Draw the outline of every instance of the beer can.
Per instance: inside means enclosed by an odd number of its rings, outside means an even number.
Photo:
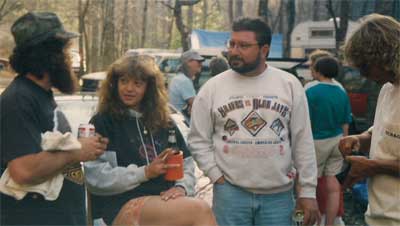
[[[292,218],[293,222],[295,226],[302,226],[304,219],[304,211],[300,210],[297,210],[293,213]]]
[[[95,136],[95,129],[94,125],[90,124],[87,124],[81,123],[78,128],[78,138],[84,137],[88,137]]]

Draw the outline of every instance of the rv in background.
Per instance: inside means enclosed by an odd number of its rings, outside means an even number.
[[[309,53],[316,49],[322,49],[334,52],[335,48],[335,29],[332,19],[327,21],[310,21],[299,23],[293,30],[291,37],[291,58],[302,58],[307,57]],[[350,37],[351,34],[359,27],[359,22],[349,21],[348,26],[346,37]]]

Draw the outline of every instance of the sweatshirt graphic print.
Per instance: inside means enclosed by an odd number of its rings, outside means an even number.
[[[316,163],[306,99],[304,90],[294,76],[269,66],[262,74],[254,77],[246,77],[229,70],[211,79],[204,85],[195,99],[192,111],[191,128],[188,139],[190,150],[199,167],[213,182],[223,175],[230,183],[256,193],[274,193],[289,190],[292,186],[296,169],[303,171],[301,182],[308,188],[303,190],[306,194],[302,197],[313,197],[316,180]]]

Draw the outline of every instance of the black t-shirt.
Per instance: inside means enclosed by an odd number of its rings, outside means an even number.
[[[53,120],[57,120],[58,127],[56,129],[63,133],[71,129],[64,115],[60,112],[56,110],[56,104],[52,92],[45,90],[30,80],[19,75],[0,96],[0,125],[1,129],[0,140],[1,174],[6,169],[8,162],[16,158],[29,154],[37,153],[41,151],[41,134],[47,131],[52,131],[55,124]],[[57,200],[53,201],[47,201],[40,195],[29,193],[21,200],[18,201],[12,197],[1,194],[1,217],[0,221],[1,225],[85,225],[85,199],[83,186],[64,180],[62,189]]]

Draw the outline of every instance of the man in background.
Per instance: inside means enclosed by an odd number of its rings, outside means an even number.
[[[184,113],[187,118],[191,117],[190,116],[191,109],[196,93],[193,83],[193,79],[200,74],[202,67],[202,62],[205,60],[196,51],[190,50],[183,53],[181,57],[181,71],[174,77],[169,85],[169,95],[170,103],[178,110]]]
[[[209,65],[210,73],[210,77],[213,77],[229,69],[229,67],[228,63],[225,58],[221,57],[215,57],[211,59]]]

